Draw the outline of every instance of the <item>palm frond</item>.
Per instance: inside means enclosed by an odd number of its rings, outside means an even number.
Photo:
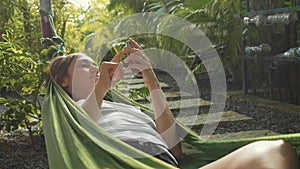
[[[177,11],[182,8],[183,4],[182,0],[148,0],[147,2],[146,0],[143,11],[146,12],[154,12],[167,13],[172,14],[170,13],[175,13]]]

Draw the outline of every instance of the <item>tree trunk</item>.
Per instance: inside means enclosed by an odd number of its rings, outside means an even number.
[[[47,15],[53,16],[51,15],[53,14],[52,11],[51,0],[40,0],[40,10],[41,22],[41,26],[43,38],[50,38],[54,36],[55,36],[55,28],[51,25],[52,19],[52,17],[48,17]]]

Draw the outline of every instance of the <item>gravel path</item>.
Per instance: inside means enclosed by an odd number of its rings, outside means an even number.
[[[220,123],[215,132],[215,134],[220,134],[243,131],[260,130],[269,130],[278,133],[296,133],[300,132],[299,121],[300,123],[300,114],[296,114],[264,107],[255,105],[248,102],[235,100],[236,99],[227,99],[225,110],[229,110],[234,111],[252,118],[252,120],[242,121],[238,121],[227,123]],[[27,137],[19,133],[8,134],[0,133],[2,137],[0,140],[0,169],[37,169],[48,168],[47,156],[44,141],[43,135],[35,136],[31,144]],[[200,112],[204,113],[209,111],[206,109],[201,109]],[[160,76],[160,80],[167,79],[165,76]],[[200,127],[193,128],[197,133]],[[209,99],[209,95],[203,97],[206,97]]]
[[[233,122],[219,125],[215,133],[222,133],[242,131],[257,130],[269,130],[278,133],[285,134],[292,133],[296,133],[300,132],[299,121],[300,123],[300,114],[297,114],[264,107],[255,105],[244,101],[242,102],[231,99],[227,99],[225,110],[229,110],[237,112],[240,114],[245,115],[252,118],[252,120]]]

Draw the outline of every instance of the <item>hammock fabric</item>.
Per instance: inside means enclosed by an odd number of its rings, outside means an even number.
[[[45,135],[46,145],[50,168],[60,169],[61,168],[78,168],[82,169],[87,168],[132,168],[133,166],[137,168],[172,168],[172,166],[133,148],[111,136],[103,130],[70,98],[62,88],[53,82],[49,84],[47,95],[44,101],[42,111],[43,127]],[[130,157],[143,157],[134,159]]]
[[[88,116],[81,107],[74,102],[59,85],[52,81],[48,86],[48,90],[43,103],[42,113],[43,125],[50,168],[82,168],[110,168],[114,169],[119,168],[174,168],[174,167],[160,160],[146,154],[118,140],[105,131]],[[291,134],[263,137],[245,139],[221,141],[209,141],[205,142],[195,133],[185,126],[178,122],[178,127],[182,136],[184,158],[180,160],[180,164],[184,169],[191,168],[197,168],[215,160],[244,145],[257,140],[262,140],[283,139],[289,142],[295,147],[298,155],[300,151],[300,134]],[[112,89],[111,94],[106,96],[106,99],[114,98],[118,102],[124,102],[128,104],[133,103],[137,105],[133,100],[130,100],[120,93]],[[141,107],[144,112],[152,116],[154,114],[147,107]],[[143,158],[131,158],[139,156]]]

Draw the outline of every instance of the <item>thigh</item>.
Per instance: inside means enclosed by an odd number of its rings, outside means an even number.
[[[223,168],[230,169],[236,169],[240,168],[244,169],[263,168],[268,169],[274,169],[278,168],[283,169],[287,168],[289,169],[298,168],[298,161],[297,155],[290,145],[286,143],[282,140],[278,140],[274,141],[260,141],[252,143],[240,148],[225,156],[216,161],[209,164],[200,169],[219,169]]]

